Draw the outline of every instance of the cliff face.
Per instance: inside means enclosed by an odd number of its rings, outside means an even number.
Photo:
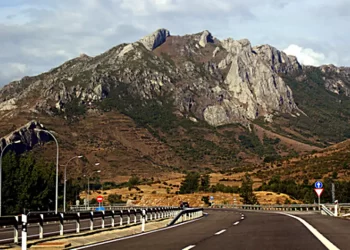
[[[17,129],[9,134],[1,138],[0,139],[0,152],[2,152],[5,147],[9,146],[9,144],[13,144],[13,146],[16,146],[16,144],[20,144],[21,146],[25,146],[26,149],[30,149],[32,148],[37,144],[41,144],[48,141],[52,139],[50,135],[46,133],[43,125],[36,121],[31,121]]]
[[[293,99],[293,93],[278,74],[285,74],[303,69],[295,57],[291,57],[268,45],[252,47],[248,40],[239,40],[227,39],[219,42],[208,30],[199,34],[180,36],[170,36],[170,32],[165,29],[160,29],[132,44],[122,44],[94,58],[84,55],[69,61],[60,66],[38,76],[24,78],[18,82],[14,82],[4,87],[0,92],[0,111],[5,115],[19,109],[34,112],[44,111],[52,115],[56,109],[64,111],[67,103],[77,99],[84,105],[88,106],[109,96],[111,88],[121,83],[129,84],[129,91],[131,95],[141,99],[151,99],[160,96],[170,95],[182,115],[193,114],[192,119],[204,120],[211,125],[215,126],[238,122],[244,124],[260,116],[270,117],[274,112],[291,113],[298,113],[298,108]]]

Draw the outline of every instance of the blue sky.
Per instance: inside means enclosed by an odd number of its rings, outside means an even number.
[[[179,35],[195,33],[208,29],[216,38],[223,39],[230,37],[234,39],[248,38],[253,45],[269,44],[290,54],[296,55],[301,63],[310,65],[333,64],[340,66],[350,66],[350,34],[348,30],[350,23],[350,0],[344,0],[214,0],[58,0],[0,0],[0,86],[27,75],[34,75],[48,70],[83,53],[93,56],[97,55],[116,45],[125,42],[133,42],[159,28],[167,28],[172,35]]]

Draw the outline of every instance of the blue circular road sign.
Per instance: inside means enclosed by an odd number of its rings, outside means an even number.
[[[318,189],[323,187],[323,186],[322,182],[318,181],[316,182],[315,183],[315,188],[319,188]]]

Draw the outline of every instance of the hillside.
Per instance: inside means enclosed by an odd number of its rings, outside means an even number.
[[[337,68],[331,65],[316,68],[301,65],[295,57],[286,54],[269,45],[252,46],[248,39],[234,40],[230,38],[220,41],[207,31],[192,35],[174,36],[163,28],[133,43],[118,45],[95,57],[83,54],[47,72],[10,83],[0,90],[0,137],[11,135],[1,141],[1,149],[14,138],[11,133],[30,121],[38,121],[48,129],[56,132],[60,146],[60,161],[63,165],[71,156],[84,154],[84,161],[74,161],[69,168],[69,178],[77,178],[93,168],[94,162],[100,162],[101,180],[122,182],[135,174],[147,179],[190,170],[206,172],[241,173],[247,171],[254,173],[262,180],[270,178],[279,169],[286,169],[280,173],[295,177],[304,175],[305,168],[315,163],[302,161],[294,163],[293,159],[313,153],[349,138],[350,100],[349,96],[350,68]],[[22,136],[28,149],[36,151],[36,156],[53,161],[55,143],[34,143],[29,136]],[[321,174],[326,175],[335,170],[327,167]],[[316,178],[319,168],[310,172],[310,177]],[[348,171],[338,166],[340,177]],[[333,152],[334,158],[342,152]],[[348,162],[344,154],[342,162]],[[270,163],[272,169],[265,169]]]

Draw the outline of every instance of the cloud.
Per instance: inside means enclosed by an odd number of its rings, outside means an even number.
[[[350,65],[349,51],[350,35],[344,31],[344,24],[350,21],[350,17],[344,11],[348,5],[347,0],[287,0],[190,0],[49,0],[0,0],[0,86],[20,77],[30,74],[38,74],[57,66],[83,53],[93,56],[97,55],[121,43],[135,41],[159,28],[168,28],[172,34],[179,35],[195,33],[205,30],[211,31],[213,35],[220,39],[231,37],[235,39],[247,38],[255,45],[267,43],[279,49],[287,48],[288,52],[297,56],[302,63],[307,64],[333,63],[340,65]]]
[[[0,73],[0,81],[2,81],[10,79],[14,80],[18,80],[25,75],[31,73],[29,68],[27,65],[19,63],[9,63],[5,64],[0,64],[0,68],[4,70],[1,70]]]
[[[326,56],[322,53],[316,52],[312,49],[308,48],[303,48],[297,45],[293,44],[291,44],[284,50],[283,50],[287,55],[291,55],[296,56],[299,62],[304,65],[319,66],[323,64],[326,64],[327,62]]]

